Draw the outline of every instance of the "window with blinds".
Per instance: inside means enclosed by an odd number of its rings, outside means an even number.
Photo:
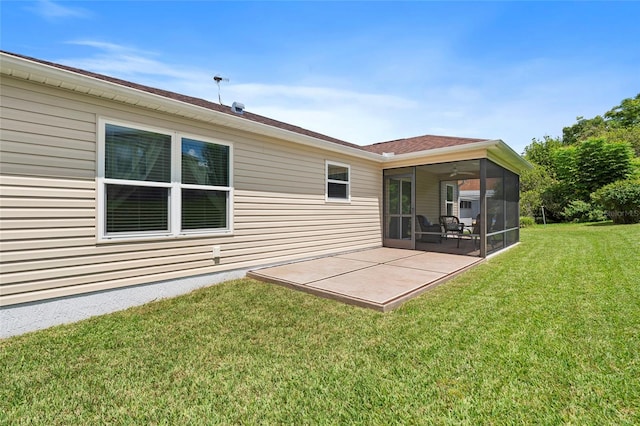
[[[350,201],[350,166],[345,164],[335,163],[327,161],[326,164],[326,192],[325,196],[327,201]]]
[[[100,237],[105,239],[153,236],[175,236],[183,234],[231,233],[230,209],[232,193],[230,170],[231,146],[220,142],[185,136],[175,132],[157,130],[111,122],[101,121],[99,176],[100,187]]]
[[[228,192],[225,188],[229,187],[229,146],[210,143],[186,138],[181,138],[181,226],[182,230],[215,229],[226,227],[227,219]]]

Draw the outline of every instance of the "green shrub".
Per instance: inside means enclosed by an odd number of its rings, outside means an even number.
[[[520,226],[521,228],[530,227],[534,225],[535,225],[536,222],[534,218],[533,217],[525,216],[521,216],[520,219]]]
[[[592,193],[591,197],[594,203],[599,205],[606,211],[608,216],[617,224],[623,224],[640,223],[640,179],[633,180],[621,180],[605,186]]]
[[[605,212],[596,206],[580,200],[573,200],[564,208],[563,213],[564,218],[568,221],[579,222],[579,223],[586,222],[594,222],[603,221],[607,219]]]

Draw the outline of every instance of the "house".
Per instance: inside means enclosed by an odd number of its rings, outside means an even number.
[[[483,214],[480,257],[518,242],[518,173],[529,165],[501,140],[425,136],[360,146],[248,112],[240,103],[231,107],[4,51],[0,55],[2,123],[1,128],[1,268],[0,302],[1,308],[39,304],[62,297],[86,295],[155,283],[178,287],[187,282],[211,283],[222,274],[260,266],[373,247],[419,248],[420,232],[413,224],[418,213],[435,222],[441,214],[460,215],[460,200],[465,201],[461,181],[473,179],[477,186],[476,209]]]

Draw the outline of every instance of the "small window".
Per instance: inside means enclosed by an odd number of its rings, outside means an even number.
[[[326,161],[326,201],[350,201],[350,166],[343,164],[330,162]]]
[[[460,203],[460,209],[471,209],[472,207],[472,202],[470,201],[465,200],[461,200]]]
[[[451,216],[455,215],[454,214],[454,186],[450,184],[446,184],[446,202],[445,200],[446,208],[446,215]]]

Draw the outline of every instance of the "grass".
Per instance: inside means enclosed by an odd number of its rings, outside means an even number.
[[[0,423],[25,424],[376,424],[640,424],[640,225],[622,226],[552,225],[522,230],[522,244],[385,315],[246,279],[224,283],[189,295],[0,341]]]

